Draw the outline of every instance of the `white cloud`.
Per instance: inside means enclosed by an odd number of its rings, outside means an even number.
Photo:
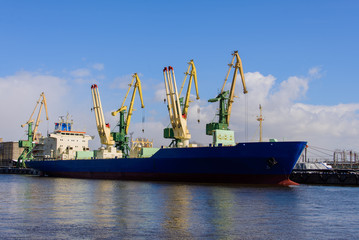
[[[114,89],[128,89],[130,82],[131,84],[132,76],[134,74],[128,74],[120,77],[116,77],[111,84],[110,87]]]
[[[323,74],[322,73],[322,68],[319,66],[315,67],[314,67],[310,69],[309,69],[308,73],[311,78],[321,78]]]
[[[56,77],[39,73],[33,73],[22,71],[12,76],[0,77],[0,97],[2,117],[0,119],[1,132],[0,134],[4,139],[4,141],[18,141],[20,136],[24,136],[26,128],[21,128],[20,126],[28,121],[31,114],[41,93],[44,92],[47,99],[48,110],[50,119],[52,119],[51,124],[52,127],[54,116],[54,112],[60,111],[64,109],[63,103],[66,102],[63,97],[67,94],[68,88],[67,81],[61,78]],[[40,130],[46,128],[45,113],[43,109],[42,113],[40,126]],[[37,116],[38,108],[34,117],[35,120]],[[43,134],[47,132],[43,130]]]
[[[340,104],[332,106],[327,106],[311,105],[300,103],[300,100],[304,98],[309,87],[309,82],[313,75],[318,76],[320,69],[311,70],[308,77],[299,77],[293,76],[280,83],[279,87],[275,92],[273,77],[269,75],[265,77],[259,74],[246,73],[248,90],[248,114],[249,136],[253,135],[258,127],[256,116],[259,115],[258,105],[262,103],[264,116],[263,129],[265,139],[273,138],[289,140],[306,140],[311,144],[315,146],[324,146],[330,149],[343,148],[349,148],[358,149],[358,145],[354,139],[359,128],[359,122],[358,118],[359,104]],[[245,102],[242,97],[239,103],[237,100],[234,104],[234,109],[240,110],[232,113],[231,125],[242,133],[241,138],[243,140],[245,116]],[[262,88],[257,85],[263,85]]]
[[[359,150],[359,145],[355,139],[359,133],[359,103],[351,104],[340,104],[331,106],[319,105],[310,105],[299,102],[305,98],[309,85],[310,80],[321,71],[319,68],[308,72],[309,76],[305,77],[292,76],[276,85],[276,78],[271,75],[264,76],[258,72],[250,73],[245,74],[246,82],[248,93],[244,97],[242,83],[238,80],[236,90],[240,98],[236,98],[232,108],[232,112],[230,122],[230,128],[235,131],[236,141],[246,141],[246,115],[248,119],[247,141],[257,141],[259,137],[259,122],[256,120],[259,113],[258,105],[262,104],[264,117],[263,128],[263,136],[266,141],[273,137],[279,140],[299,140],[308,141],[309,145],[316,146],[322,146],[332,150],[339,149],[348,149]],[[211,141],[211,137],[205,135],[205,124],[213,121],[213,119],[218,110],[218,103],[207,104],[203,102],[199,104],[201,108],[199,115],[196,111],[198,104],[191,104],[189,115],[189,128],[192,136],[192,140],[202,143],[207,143]],[[246,102],[248,102],[248,112],[246,113]],[[199,117],[201,121],[199,125],[196,120]]]
[[[106,79],[106,76],[104,75],[98,75],[97,74],[96,79],[102,80]]]
[[[304,97],[307,91],[308,87],[308,80],[307,78],[303,78],[297,77],[293,76],[295,77],[290,77],[285,81],[281,82],[280,86],[278,91],[270,95],[267,95],[268,99],[268,101],[272,103],[273,107],[283,107],[285,108],[290,106],[293,102],[293,101],[297,101]]]
[[[237,81],[236,92],[239,97],[234,101],[230,123],[230,128],[235,131],[237,141],[245,141],[246,102],[248,102],[248,140],[258,140],[258,123],[255,118],[259,115],[258,104],[263,105],[263,136],[265,140],[276,138],[280,140],[307,140],[309,145],[320,146],[330,149],[348,149],[359,150],[357,139],[359,132],[359,103],[348,104],[326,105],[312,105],[299,102],[305,98],[312,78],[322,71],[318,68],[309,70],[308,76],[303,77],[293,76],[279,83],[275,76],[269,75],[265,76],[258,72],[245,73],[248,92],[245,97],[242,92],[243,88],[241,81]],[[90,94],[74,104],[72,93],[80,89],[70,89],[68,80],[42,73],[32,73],[24,71],[10,76],[0,78],[0,95],[2,118],[0,118],[1,129],[0,136],[6,141],[17,141],[26,131],[19,126],[27,121],[41,92],[45,92],[48,102],[50,117],[50,132],[53,128],[52,124],[57,118],[59,114],[64,114],[68,111],[75,116],[78,128],[85,128],[92,135],[96,136],[93,146],[99,143],[94,116],[90,111],[92,104]],[[165,104],[158,105],[166,98],[163,83],[149,87],[153,90],[152,101],[145,102],[145,109],[147,122],[141,123],[141,112],[135,112],[131,121],[130,132],[135,132],[134,137],[146,137],[153,140],[156,146],[169,144],[170,140],[162,138],[163,130],[169,123],[169,119]],[[208,103],[206,98],[190,103],[188,118],[188,125],[192,137],[191,141],[206,144],[211,143],[211,137],[205,134],[205,124],[214,121],[218,107],[218,103]],[[132,73],[118,78],[112,84],[113,88],[127,89],[129,83],[132,78]],[[106,109],[106,117],[113,127],[116,125],[116,119],[111,116],[110,112],[116,109]],[[40,125],[46,129],[46,125],[43,121]],[[145,133],[141,132],[144,125]],[[190,97],[195,100],[195,95]]]
[[[103,80],[106,79],[106,76],[102,74],[100,74],[96,76],[93,75],[90,69],[86,68],[81,68],[74,70],[69,73],[70,77],[76,83],[80,85],[98,83]],[[97,63],[92,66],[92,68],[97,70],[100,71],[104,69],[104,68],[103,64]]]
[[[79,68],[81,69],[77,69],[70,72],[70,75],[74,77],[81,78],[91,76],[91,71],[89,69],[83,68]]]
[[[95,63],[97,64],[93,64],[92,67],[94,69],[100,71],[104,70],[104,64],[100,63]]]
[[[273,89],[272,89],[276,80],[276,79],[273,75],[264,76],[258,72],[253,72],[255,73],[246,73],[245,76],[246,85],[248,92],[247,96],[251,98],[251,101],[255,101],[259,103],[263,103],[268,100],[267,99]],[[242,93],[243,89],[241,81],[237,81],[236,92],[240,92]],[[243,98],[243,94],[239,95]]]
[[[154,97],[155,101],[162,102],[166,100],[167,102],[166,95],[166,89],[165,91],[164,87],[157,87],[155,91],[155,95]]]

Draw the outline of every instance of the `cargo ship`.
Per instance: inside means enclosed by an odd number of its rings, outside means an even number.
[[[234,146],[215,146],[199,147],[177,148],[161,148],[150,157],[124,158],[113,158],[103,159],[91,157],[90,159],[56,160],[50,158],[46,159],[29,161],[25,164],[31,168],[39,170],[45,175],[55,177],[110,179],[161,181],[169,181],[192,182],[259,184],[275,184],[288,185],[295,184],[288,179],[292,170],[307,143],[305,142],[254,142],[250,143],[239,143]]]
[[[27,167],[41,171],[42,175],[53,177],[130,180],[215,183],[266,184],[294,185],[295,183],[288,179],[307,142],[301,141],[278,142],[273,140],[269,142],[247,142],[228,145],[232,135],[226,136],[228,131],[215,131],[216,142],[207,146],[198,146],[192,143],[187,146],[154,148],[148,141],[133,141],[129,156],[125,156],[116,147],[102,147],[97,150],[91,151],[88,146],[88,141],[94,139],[83,131],[72,131],[73,122],[62,118],[56,123],[54,132],[45,137],[40,138],[33,150],[34,159],[26,162]]]
[[[190,142],[191,136],[187,127],[187,117],[192,79],[196,87],[197,99],[199,99],[198,92],[196,71],[193,60],[190,61],[182,87],[185,83],[187,75],[190,76],[186,97],[180,98],[182,90],[178,92],[173,67],[164,68],[163,72],[165,83],[166,97],[171,126],[164,129],[164,138],[172,140],[168,147],[155,148],[139,144],[133,148],[129,146],[128,129],[130,123],[136,91],[140,94],[141,102],[141,107],[144,107],[142,96],[141,82],[137,74],[134,74],[121,107],[111,114],[114,116],[120,114],[118,125],[119,130],[115,132],[110,132],[110,126],[105,121],[97,84],[92,85],[91,88],[97,127],[102,146],[99,150],[90,151],[87,144],[91,137],[82,132],[75,132],[70,129],[68,120],[55,124],[55,132],[40,140],[33,150],[34,160],[26,162],[26,166],[41,171],[44,175],[56,177],[111,179],[162,181],[218,183],[269,184],[291,185],[296,183],[289,180],[291,172],[306,145],[305,141],[281,142],[276,141],[262,142],[250,142],[236,143],[234,139],[234,131],[228,129],[234,95],[237,72],[241,75],[244,93],[247,93],[243,75],[242,64],[237,51],[235,51],[222,90],[216,98],[207,101],[212,102],[219,102],[218,122],[214,122],[206,124],[206,134],[213,137],[212,143],[205,146],[198,146]],[[230,71],[233,66],[235,70],[230,91],[223,91]],[[128,109],[124,104],[132,86],[133,88],[131,102]]]

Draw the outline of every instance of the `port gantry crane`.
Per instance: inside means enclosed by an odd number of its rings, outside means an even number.
[[[120,113],[120,119],[117,126],[119,127],[119,132],[115,132],[111,133],[116,144],[116,147],[124,153],[126,157],[129,155],[129,139],[127,136],[133,110],[133,106],[137,89],[140,97],[141,103],[141,108],[144,108],[144,104],[143,102],[141,82],[139,78],[137,73],[133,73],[132,80],[130,84],[124,99],[120,108],[116,111],[112,112],[112,115],[115,116],[119,113]],[[125,104],[127,97],[132,87],[133,87],[133,91],[131,101],[128,110],[127,116],[125,122],[125,118],[127,107]]]
[[[190,60],[188,68],[186,73],[185,71],[185,77],[183,81],[181,89],[179,94],[178,94],[174,71],[171,66],[165,67],[163,71],[164,77],[166,94],[171,125],[172,125],[172,128],[164,128],[164,137],[167,138],[173,139],[170,146],[174,145],[177,147],[182,146],[186,147],[189,146],[189,140],[191,136],[187,127],[187,118],[189,103],[190,93],[192,84],[192,80],[194,81],[196,90],[196,99],[199,99],[197,79],[196,69],[193,60]],[[188,75],[190,76],[187,89],[187,92],[183,103],[183,98],[180,98],[181,93],[186,81]]]
[[[20,140],[18,144],[20,148],[24,148],[23,152],[21,154],[18,159],[17,163],[17,167],[26,167],[25,162],[25,160],[32,160],[33,158],[32,150],[34,147],[38,139],[36,134],[40,122],[40,118],[43,105],[45,107],[46,115],[46,120],[49,120],[48,115],[46,98],[44,92],[42,92],[29,119],[25,124],[21,125],[21,128],[28,124],[28,130],[27,134],[28,138],[27,140]],[[32,128],[34,123],[33,116],[39,104],[40,104],[40,106],[39,110],[35,124],[34,129]]]
[[[247,92],[243,70],[241,58],[239,56],[238,51],[234,51],[232,60],[229,65],[229,69],[223,84],[221,91],[216,98],[210,99],[209,98],[208,102],[215,102],[219,101],[219,110],[218,114],[219,118],[218,122],[214,122],[206,124],[206,135],[213,135],[213,144],[216,145],[219,143],[226,145],[234,145],[234,133],[228,129],[231,113],[232,105],[234,101],[234,94],[236,83],[237,76],[238,72],[240,73],[243,87],[243,93],[246,94]],[[224,91],[225,86],[228,78],[231,71],[232,67],[234,67],[233,79],[232,80],[231,87],[229,91]],[[237,63],[233,64],[235,59]]]

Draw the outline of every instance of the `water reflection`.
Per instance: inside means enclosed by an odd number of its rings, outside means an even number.
[[[162,210],[164,215],[164,218],[161,225],[162,225],[165,231],[166,236],[179,236],[183,235],[187,237],[191,237],[190,228],[189,230],[190,222],[190,217],[191,205],[192,197],[191,192],[186,185],[176,185],[174,186],[168,186],[163,193],[161,197],[164,199],[163,206]]]
[[[234,224],[236,214],[240,214],[237,208],[239,206],[235,202],[234,194],[232,190],[228,188],[220,188],[216,187],[216,188],[211,189],[211,195],[209,209],[213,209],[210,220],[212,222],[211,225],[215,227],[214,233],[215,233],[221,238],[234,229],[233,223]]]
[[[0,239],[129,239],[242,239],[260,239],[269,236],[274,239],[301,238],[315,238],[319,231],[323,237],[339,236],[343,238],[349,238],[357,235],[355,228],[345,229],[347,225],[358,225],[359,221],[355,214],[359,209],[356,204],[359,199],[359,188],[308,187],[284,188],[253,186],[210,185],[120,181],[83,180],[0,175],[0,184],[7,187],[0,188]],[[346,203],[338,206],[338,202]]]

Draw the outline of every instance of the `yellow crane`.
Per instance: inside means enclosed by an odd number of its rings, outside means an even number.
[[[24,149],[21,155],[19,156],[17,164],[18,167],[25,167],[25,160],[31,160],[33,159],[32,152],[33,147],[35,146],[35,142],[38,140],[36,135],[40,121],[40,118],[43,106],[45,107],[46,115],[46,120],[49,120],[48,116],[47,103],[46,98],[44,92],[42,92],[29,119],[25,124],[21,125],[21,127],[28,125],[28,139],[26,140],[20,140],[19,143],[19,147]],[[36,110],[39,104],[40,104],[39,110],[35,124],[34,129],[32,129],[33,121],[34,123],[33,117]]]
[[[101,143],[102,144],[108,146],[113,146],[115,142],[114,141],[112,136],[111,135],[110,128],[109,124],[106,124],[103,112],[98,86],[94,83],[91,87],[93,103],[94,106],[93,109],[95,113],[97,128],[100,137]]]
[[[47,103],[46,98],[44,92],[41,93],[41,94],[29,119],[25,124],[21,125],[21,127],[23,127],[28,124],[34,122],[34,120],[32,119],[35,112],[39,104],[40,104],[40,106],[39,110],[35,124],[35,126],[32,132],[34,137],[34,140],[37,140],[37,136],[36,135],[40,120],[40,118],[42,110],[43,105],[45,108],[46,116],[46,120],[50,119],[48,117]]]
[[[130,84],[124,99],[120,108],[116,111],[112,112],[112,115],[115,116],[119,113],[120,113],[120,119],[118,123],[119,128],[119,132],[113,132],[112,135],[118,149],[122,150],[126,157],[129,153],[129,140],[127,136],[128,132],[128,130],[131,120],[133,109],[134,111],[133,106],[135,98],[136,92],[138,90],[141,102],[141,108],[145,108],[144,107],[142,92],[141,82],[137,73],[133,73],[132,80]],[[125,105],[126,100],[129,93],[133,86],[133,90],[130,104],[128,110],[127,116],[125,122],[125,116],[127,108]]]
[[[194,81],[196,90],[196,98],[199,99],[197,79],[196,69],[193,60],[190,60],[188,68],[186,73],[185,71],[185,77],[183,81],[181,89],[178,95],[177,88],[174,71],[171,66],[165,67],[163,71],[164,77],[166,94],[171,125],[172,125],[172,128],[164,128],[164,137],[174,139],[171,145],[175,143],[176,145],[189,146],[189,140],[191,137],[187,125],[187,118],[192,81]],[[186,81],[188,75],[190,76],[187,89],[186,95],[183,103],[183,98],[178,97],[180,96]],[[183,107],[181,110],[181,105]]]

